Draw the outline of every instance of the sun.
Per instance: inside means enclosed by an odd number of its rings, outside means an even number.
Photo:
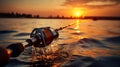
[[[81,17],[83,15],[83,11],[78,8],[74,8],[73,12],[75,17]]]
[[[82,14],[81,15],[80,11],[76,11],[75,14],[76,17],[80,17]]]

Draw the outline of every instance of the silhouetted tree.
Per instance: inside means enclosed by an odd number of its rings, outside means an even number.
[[[57,14],[56,18],[60,18],[59,14],[58,16]]]
[[[61,18],[65,18],[63,15]]]
[[[40,18],[40,16],[39,15],[35,15],[34,18]]]
[[[15,17],[15,13],[13,12],[12,11],[10,15],[13,19]]]
[[[47,17],[49,18],[53,18],[53,16],[51,15],[49,16]]]

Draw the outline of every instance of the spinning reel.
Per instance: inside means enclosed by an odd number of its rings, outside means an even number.
[[[36,38],[36,41],[35,41],[33,46],[38,47],[45,47],[51,43],[54,39],[58,38],[59,34],[57,30],[52,29],[49,27],[44,27],[42,28],[35,28],[30,35],[31,38]]]

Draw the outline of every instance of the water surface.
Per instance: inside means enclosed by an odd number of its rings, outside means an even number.
[[[20,42],[24,42],[25,40],[29,38],[29,35],[34,28],[46,27],[48,26],[56,29],[57,28],[65,26],[69,24],[75,23],[74,24],[74,25],[67,28],[59,32],[60,35],[58,39],[54,41],[55,42],[51,44],[65,44],[64,48],[61,50],[68,51],[70,51],[72,55],[76,55],[87,56],[94,58],[100,57],[103,56],[120,56],[120,21],[102,20],[95,21],[91,20],[79,20],[71,19],[73,20],[61,19],[16,19],[0,18],[0,46],[5,47],[12,43]],[[66,50],[64,50],[65,47]]]

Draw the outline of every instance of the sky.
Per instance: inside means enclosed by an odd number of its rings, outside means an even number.
[[[56,15],[65,16],[74,16],[75,12],[75,11],[79,11],[79,12],[83,14],[81,15],[90,16],[120,16],[120,0],[0,0],[0,12],[12,12],[25,13],[29,13],[34,15],[39,14],[41,16],[51,16],[49,15],[58,16]]]

